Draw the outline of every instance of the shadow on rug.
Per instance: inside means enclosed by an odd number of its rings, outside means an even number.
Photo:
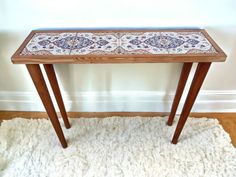
[[[111,117],[109,118],[92,118],[70,119],[72,125],[71,129],[62,128],[68,141],[68,148],[64,150],[61,146],[51,125],[50,121],[45,119],[33,120],[18,118],[11,120],[3,121],[0,127],[0,176],[7,177],[24,177],[28,176],[33,177],[71,177],[76,176],[93,177],[113,177],[117,176],[122,177],[151,177],[164,176],[168,177],[199,176],[213,177],[220,176],[235,177],[236,171],[236,149],[234,148],[228,135],[219,124],[216,119],[193,119],[189,118],[179,140],[178,145],[174,145],[170,143],[176,124],[171,127],[165,125],[167,118],[153,117],[155,118],[127,117]]]

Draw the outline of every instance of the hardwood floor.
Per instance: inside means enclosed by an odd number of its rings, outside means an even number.
[[[236,147],[236,113],[191,113],[190,116],[193,117],[200,118],[205,117],[210,118],[214,118],[218,119],[218,120],[223,127],[225,131],[229,133],[232,140],[232,144]],[[169,113],[151,112],[68,112],[68,117],[74,118],[83,117],[89,118],[94,117],[98,117],[100,118],[114,116],[139,116],[146,117],[161,116],[165,116],[169,115]],[[11,119],[16,117],[31,118],[35,119],[40,118],[46,118],[48,117],[46,113],[47,112],[29,112],[9,111],[0,111],[0,121],[5,120]],[[58,116],[61,117],[59,113],[58,112]]]

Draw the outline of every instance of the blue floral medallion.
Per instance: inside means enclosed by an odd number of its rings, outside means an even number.
[[[73,44],[73,42],[74,38],[72,37],[65,37],[67,38],[63,38],[59,40],[54,41],[53,44],[57,46],[58,47],[62,48],[63,49],[70,49]]]
[[[173,37],[167,36],[153,36],[155,37],[148,38],[148,39],[144,41],[144,43],[152,46],[158,48],[165,48],[163,49],[175,48],[182,45],[184,42],[184,41]]]

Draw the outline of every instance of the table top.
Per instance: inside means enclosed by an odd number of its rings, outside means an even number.
[[[163,30],[140,30],[135,30],[33,30],[28,36],[12,57],[12,62],[17,64],[35,64],[58,63],[141,63],[179,62],[216,62],[225,61],[226,55],[208,34],[205,30],[201,29],[182,30]]]

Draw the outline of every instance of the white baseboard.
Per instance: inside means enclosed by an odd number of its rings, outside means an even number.
[[[169,112],[171,107],[172,101],[175,93],[170,93],[151,91],[114,91],[112,92],[96,92],[62,93],[67,111],[88,112],[156,112]],[[228,91],[202,91],[200,92],[193,108],[191,112],[236,112],[236,90]],[[36,92],[8,92],[2,91],[0,94],[0,110],[32,111],[44,111],[43,106]],[[179,114],[183,104],[183,99],[182,98],[178,111]],[[56,106],[55,101],[53,96],[54,103]],[[58,110],[57,106],[54,107]],[[184,98],[187,95],[183,95]]]

